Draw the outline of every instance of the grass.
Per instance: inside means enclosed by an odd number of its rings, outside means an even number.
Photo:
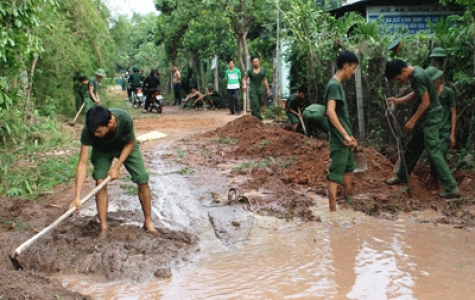
[[[64,183],[68,183],[70,179],[75,177],[75,172],[78,160],[79,143],[76,141],[62,129],[56,120],[47,118],[42,118],[37,120],[37,124],[33,124],[29,133],[28,133],[31,138],[27,138],[24,145],[16,149],[10,149],[1,153],[0,170],[0,195],[18,198],[36,198],[40,195],[42,191],[47,191],[53,189],[57,184]]]
[[[177,151],[176,157],[179,158],[183,158],[186,154],[183,150],[179,149]]]
[[[278,161],[273,157],[271,155],[269,158],[257,161],[248,160],[240,163],[240,164],[233,168],[235,170],[239,170],[251,168],[265,168],[270,167],[277,164],[279,168],[287,168],[291,166],[294,161],[296,161],[295,157],[284,158]]]
[[[279,163],[279,168],[287,168],[289,167],[297,160],[296,157],[292,156],[291,157],[287,157],[280,160]]]
[[[352,194],[348,195],[346,203],[349,205],[354,205],[354,203],[355,203],[352,195],[350,195]]]
[[[204,156],[210,157],[214,156],[214,152],[210,150],[205,150],[200,153]]]
[[[267,140],[265,140],[261,142],[257,147],[261,149],[267,145],[271,143],[271,141]]]
[[[230,137],[220,137],[215,139],[216,140],[218,144],[225,145],[234,145],[239,143],[239,139],[234,139]]]
[[[27,228],[30,228],[30,224],[26,222],[12,220],[9,220],[5,221],[5,224],[9,226],[9,227],[13,227],[16,232],[17,230],[17,232]]]
[[[121,188],[126,190],[126,194],[129,195],[137,195],[138,193],[138,189],[137,185],[123,184],[121,184],[120,187]]]
[[[195,170],[191,167],[189,166],[187,166],[177,172],[179,174],[184,175],[191,174],[195,173]]]

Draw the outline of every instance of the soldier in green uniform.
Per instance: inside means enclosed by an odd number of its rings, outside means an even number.
[[[206,90],[207,90],[206,94],[203,94],[202,97],[203,101],[210,106],[210,110],[214,110],[221,105],[221,101],[222,97],[221,96],[215,89],[214,84],[210,83],[207,86]],[[200,100],[202,99],[197,99]]]
[[[431,65],[441,70],[443,70],[444,66],[444,60],[446,57],[447,56],[444,49],[440,47],[437,47],[433,49],[429,57],[431,60]]]
[[[307,88],[303,86],[301,86],[300,88],[299,86],[297,93],[292,94],[286,102],[285,106],[285,110],[286,114],[290,121],[292,125],[292,130],[296,133],[298,126],[300,123],[299,119],[302,118],[301,112],[304,100],[307,93]],[[300,113],[299,111],[300,108]]]
[[[435,67],[429,67],[424,70],[430,77],[433,82],[439,98],[440,103],[443,109],[443,112],[441,126],[439,133],[440,145],[442,154],[446,162],[448,163],[448,151],[449,147],[455,147],[456,141],[455,132],[456,134],[456,100],[454,91],[450,88],[441,83],[441,78],[444,73]],[[437,177],[436,169],[431,162],[431,174],[435,177]]]
[[[385,73],[388,80],[395,80],[401,83],[410,82],[413,92],[401,98],[397,98],[391,97],[387,99],[389,105],[398,105],[418,99],[419,105],[417,110],[405,125],[404,129],[407,133],[411,133],[404,155],[406,166],[402,162],[396,176],[385,181],[387,184],[392,185],[407,182],[406,167],[408,175],[410,175],[424,149],[425,149],[437,173],[441,180],[444,191],[438,194],[441,197],[455,197],[460,195],[456,181],[451,174],[448,166],[442,155],[439,138],[439,132],[443,115],[443,110],[440,104],[436,89],[430,77],[422,68],[418,67],[409,66],[402,60],[395,59],[387,63]]]
[[[117,108],[108,109],[102,106],[96,106],[88,111],[86,118],[86,122],[81,135],[81,143],[80,156],[76,171],[76,188],[75,197],[70,203],[70,207],[75,207],[79,211],[81,207],[81,193],[86,176],[90,146],[92,150],[90,159],[94,167],[93,177],[96,181],[96,185],[99,185],[107,176],[111,176],[111,181],[120,177],[120,169],[123,164],[132,177],[132,181],[138,185],[138,194],[144,215],[144,228],[151,232],[156,232],[151,219],[151,195],[148,183],[149,177],[146,171],[142,156],[139,149],[139,144],[135,136],[132,117],[127,112]],[[106,232],[108,228],[106,221],[107,217],[108,203],[107,186],[104,186],[96,195],[96,204],[101,228],[101,232]],[[119,160],[112,166],[112,162],[115,157]]]
[[[326,110],[325,106],[318,104],[313,104],[304,109],[302,114],[304,123],[306,128],[306,137],[310,137],[312,135],[316,136],[316,130],[319,129],[328,134],[329,126],[328,119],[325,114]]]
[[[329,203],[330,211],[336,211],[336,205],[337,189],[339,184],[343,184],[343,194],[346,198],[351,195],[353,173],[355,166],[352,148],[356,148],[358,144],[352,133],[346,97],[342,84],[343,81],[351,78],[354,74],[359,61],[355,54],[351,51],[345,50],[337,57],[337,71],[327,84],[324,94],[324,100],[326,103],[326,108],[329,124],[329,143],[331,163],[327,177],[329,181]]]
[[[247,71],[242,80],[244,93],[247,89],[247,79],[250,78],[250,84],[249,95],[252,115],[256,117],[263,121],[260,111],[261,103],[264,99],[264,95],[270,96],[270,91],[267,79],[265,70],[259,66],[259,58],[254,56],[251,60],[253,68],[248,70]],[[263,93],[265,88],[265,94]]]
[[[132,67],[132,73],[129,78],[127,82],[130,88],[131,94],[130,92],[129,99],[132,103],[132,91],[136,90],[142,86],[142,75],[139,73],[140,71],[138,67]]]
[[[100,96],[99,98],[98,92],[100,88],[100,80],[106,76],[104,69],[99,69],[95,72],[95,76],[90,79],[89,78],[88,87],[88,94],[85,98],[84,100],[85,104],[83,111],[87,113],[91,108],[96,106],[97,105],[101,105]]]
[[[392,41],[390,45],[387,48],[387,50],[392,52],[392,56],[395,57],[401,50],[402,45],[402,41],[399,39],[395,39],[397,40]]]

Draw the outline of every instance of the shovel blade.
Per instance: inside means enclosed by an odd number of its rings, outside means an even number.
[[[354,173],[358,173],[367,171],[367,159],[366,155],[362,152],[355,152],[354,155],[355,166]]]

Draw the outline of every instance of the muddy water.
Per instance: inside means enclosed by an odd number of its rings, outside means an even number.
[[[225,199],[229,186],[225,176],[226,170],[184,176],[174,173],[184,167],[161,160],[157,157],[149,167],[152,171],[151,180],[156,225],[177,229],[186,228],[195,232],[200,236],[201,253],[190,262],[174,266],[172,279],[156,279],[143,283],[119,282],[97,282],[91,277],[70,277],[62,279],[64,287],[88,295],[96,299],[453,299],[472,299],[475,289],[473,278],[475,271],[475,232],[471,229],[458,229],[429,223],[438,216],[431,212],[403,215],[392,221],[378,219],[348,210],[330,214],[324,200],[312,195],[318,204],[313,213],[319,216],[322,222],[306,223],[253,215],[240,207],[220,206],[216,198]],[[111,210],[134,209],[140,211],[138,201],[126,201],[124,193],[111,195]],[[228,225],[237,220],[238,226]]]

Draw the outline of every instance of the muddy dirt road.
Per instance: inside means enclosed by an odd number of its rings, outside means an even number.
[[[0,274],[0,295],[5,299],[62,299],[368,299],[469,299],[475,290],[470,282],[475,270],[475,235],[473,229],[473,190],[470,184],[461,185],[465,197],[459,202],[446,202],[434,196],[430,188],[416,175],[414,181],[420,180],[419,189],[414,189],[412,197],[407,197],[403,187],[387,187],[382,181],[391,174],[392,163],[372,148],[364,150],[369,158],[369,171],[357,175],[353,203],[340,202],[338,213],[330,214],[327,207],[325,173],[329,163],[326,141],[309,140],[281,128],[256,122],[252,117],[227,116],[224,110],[209,112],[182,111],[175,107],[165,107],[164,115],[148,114],[135,121],[136,130],[138,135],[155,129],[169,135],[163,139],[144,143],[141,147],[150,173],[154,224],[159,230],[159,236],[155,237],[139,228],[143,220],[136,192],[126,173],[117,181],[109,185],[109,224],[112,231],[105,237],[99,237],[93,201],[52,234],[21,255],[21,262],[27,266],[27,271],[12,271],[5,255],[0,260],[0,266],[8,272]],[[2,254],[18,245],[60,215],[74,192],[70,185],[58,188],[60,194],[37,203],[2,201],[1,224],[15,217],[31,226],[20,232],[3,225],[0,234],[0,242]],[[456,176],[460,181],[470,182],[474,174],[465,170]],[[228,194],[230,188],[235,188],[237,193]]]

